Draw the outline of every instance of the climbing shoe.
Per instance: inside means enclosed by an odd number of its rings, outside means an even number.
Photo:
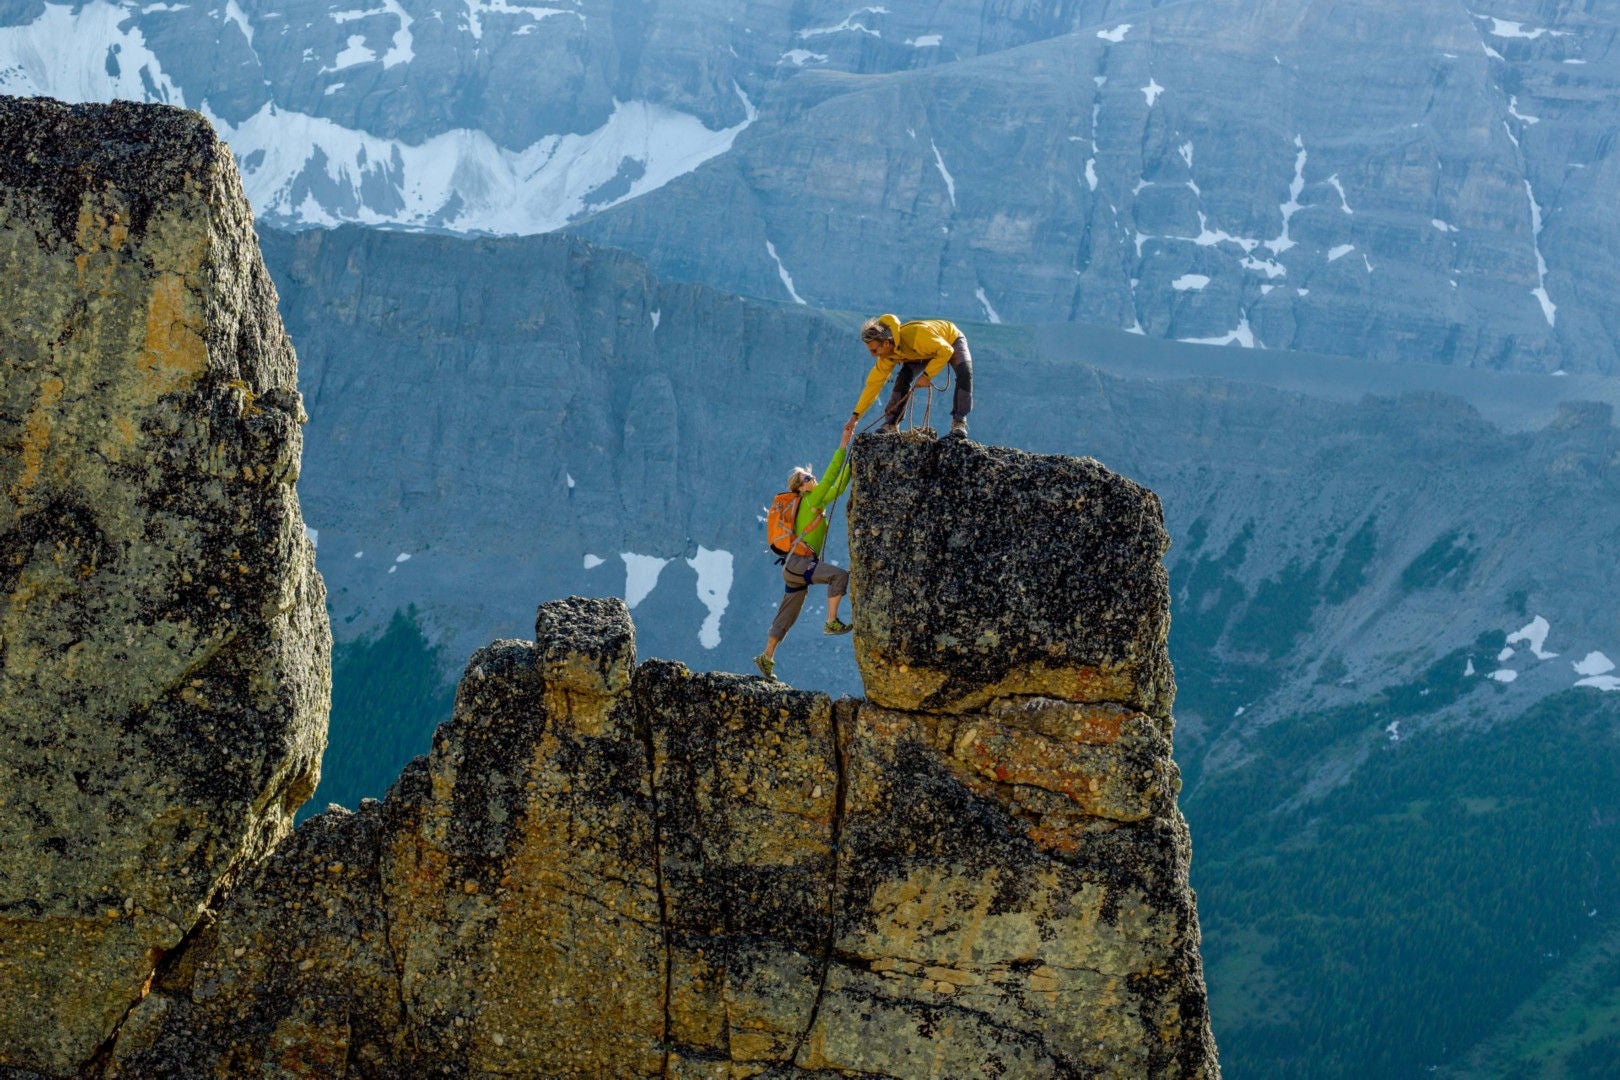
[[[966,438],[968,434],[967,422],[964,419],[953,420],[949,433],[946,438]]]
[[[827,622],[824,627],[824,633],[828,635],[840,635],[848,633],[853,629],[852,625],[845,623],[838,619],[832,619]]]
[[[763,677],[772,681],[777,681],[774,672],[774,659],[764,654],[761,654],[753,658],[754,664]]]

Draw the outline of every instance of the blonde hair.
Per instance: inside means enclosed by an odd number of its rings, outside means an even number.
[[[800,491],[804,482],[815,476],[809,467],[795,467],[790,473],[788,484],[788,490],[796,494]]]
[[[893,335],[890,327],[883,322],[883,317],[879,316],[867,320],[862,326],[860,336],[862,341],[893,341]]]

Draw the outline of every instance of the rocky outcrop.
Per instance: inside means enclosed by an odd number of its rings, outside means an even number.
[[[237,890],[126,1024],[112,1057],[113,1075],[522,1075],[1216,1076],[1175,768],[1170,756],[1170,673],[1162,652],[1169,609],[1157,499],[1094,464],[976,447],[869,438],[857,443],[857,645],[874,700],[843,699],[662,661],[636,662],[633,628],[623,601],[570,599],[541,606],[534,641],[499,641],[471,658],[452,719],[382,801],[315,817]],[[907,574],[902,554],[917,536],[972,537],[978,569],[960,552],[933,566],[997,582],[1039,550],[1054,576],[1021,595],[1011,589],[883,591],[882,573]],[[943,468],[954,474],[956,497],[900,512],[904,488]],[[1007,514],[1007,498],[1048,500],[1059,512]],[[1043,633],[1052,635],[1042,661],[1024,656]]]
[[[75,107],[0,97],[0,275],[6,294],[0,309],[0,853],[0,1065],[68,1074],[91,1060],[228,880],[273,849],[314,787],[325,740],[330,641],[323,593],[295,495],[303,421],[292,349],[283,331],[232,158],[199,115],[161,107]]]
[[[499,641],[472,656],[450,721],[381,801],[327,812],[288,837],[289,816],[313,789],[323,740],[330,638],[295,493],[302,414],[293,364],[229,156],[200,118],[174,109],[0,101],[15,141],[0,162],[0,250],[17,298],[5,317],[3,588],[4,852],[0,878],[0,1071],[56,1076],[764,1076],[1216,1076],[1171,746],[1164,533],[1156,497],[1093,463],[905,439],[862,439],[855,451],[857,649],[871,698],[862,702],[638,656],[624,601],[570,599],[540,606],[533,641]],[[923,565],[951,572],[948,587],[906,587]],[[951,475],[950,503],[912,496]]]
[[[955,712],[1016,695],[1045,695],[1071,701],[1117,703],[1168,719],[1175,689],[1167,650],[1169,585],[1162,558],[1169,545],[1157,496],[1091,460],[970,446],[961,440],[921,441],[902,454],[888,441],[873,440],[855,455],[857,492],[849,512],[857,610],[856,654],[868,698],[887,707]]]

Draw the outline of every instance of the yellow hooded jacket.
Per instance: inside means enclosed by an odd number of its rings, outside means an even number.
[[[882,314],[879,321],[888,327],[895,342],[895,349],[888,359],[876,359],[853,411],[857,417],[872,405],[897,365],[910,362],[927,361],[924,373],[931,379],[943,370],[952,357],[954,343],[962,334],[954,324],[946,320],[920,320],[901,323],[894,314]]]

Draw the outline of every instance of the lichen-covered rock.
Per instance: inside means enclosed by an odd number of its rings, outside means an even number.
[[[1169,718],[1175,688],[1168,655],[1169,591],[1162,557],[1169,544],[1158,496],[1093,461],[968,443],[863,435],[855,445],[849,523],[856,654],[867,698],[894,709],[965,710],[1007,695],[1039,695],[1075,701],[1116,703],[1161,718]]]
[[[325,737],[331,649],[322,589],[294,493],[302,441],[295,366],[230,153],[198,114],[158,106],[65,106],[45,100],[0,99],[0,437],[0,920],[0,1065],[68,1073],[93,1057],[222,884],[274,847],[315,785]]]
[[[1205,1005],[1185,825],[1174,807],[1177,778],[1163,724],[1123,707],[1031,698],[999,700],[971,713],[903,712],[658,660],[635,666],[634,633],[623,601],[570,599],[541,606],[536,643],[500,642],[475,655],[431,754],[409,766],[385,803],[315,817],[236,893],[127,1024],[112,1057],[118,1075],[345,1076],[445,1075],[580,1076],[1218,1076]]]
[[[1066,716],[1057,735],[1011,716],[930,717],[863,706],[848,746],[837,938],[821,1016],[801,1064],[881,1076],[1045,1076],[1202,1077],[1218,1075],[1205,1000],[1195,907],[1186,879],[1189,845],[1185,823],[1174,809],[1174,779],[1163,735],[1143,716]],[[1039,706],[1032,711],[1048,722],[1064,709]]]
[[[300,413],[292,366],[229,157],[198,116],[161,108],[80,108],[0,99],[0,259],[18,298],[0,314],[6,380],[0,388],[0,645],[0,987],[0,1073],[261,1077],[554,1076],[1216,1077],[1171,741],[1164,533],[1155,496],[1091,462],[953,443],[868,438],[858,444],[852,531],[858,654],[870,701],[838,700],[757,679],[638,660],[625,602],[571,598],[540,607],[534,642],[498,641],[471,657],[449,722],[382,802],[326,812],[283,840],[291,812],[313,787],[323,737],[330,641],[294,493]]]

